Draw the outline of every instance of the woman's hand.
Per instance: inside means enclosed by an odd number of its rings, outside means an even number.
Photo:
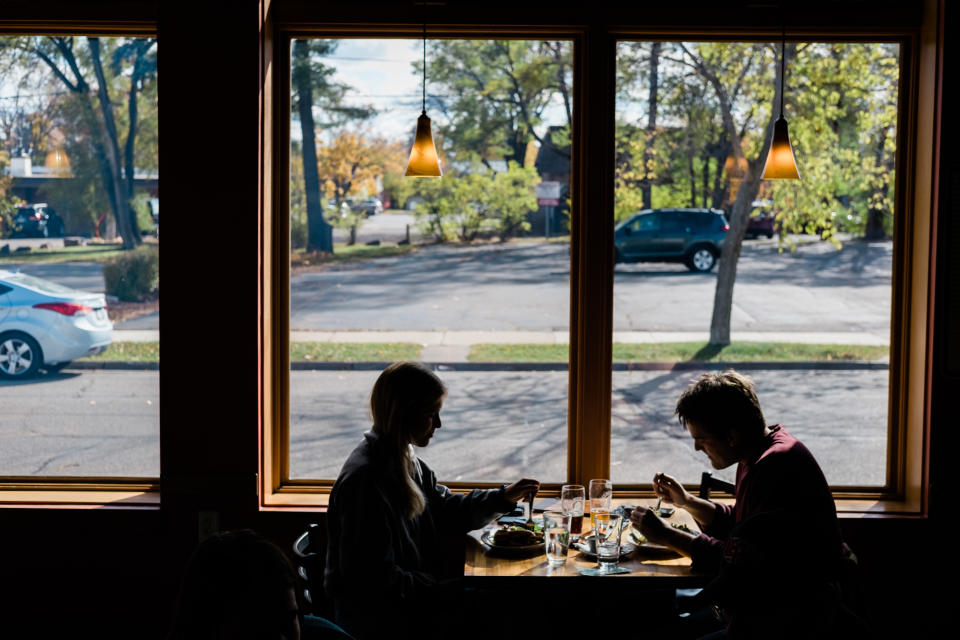
[[[504,487],[504,494],[507,499],[513,502],[519,501],[539,491],[540,485],[538,480],[524,478]]]
[[[651,542],[657,544],[663,544],[669,533],[669,529],[665,523],[654,513],[653,509],[642,506],[637,506],[632,511],[630,517],[631,524],[638,530]]]
[[[691,496],[677,480],[671,476],[661,473],[657,473],[653,480],[653,488],[657,495],[670,503],[674,504],[679,507],[684,507],[689,501]]]

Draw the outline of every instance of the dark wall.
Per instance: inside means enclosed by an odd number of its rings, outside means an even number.
[[[159,638],[165,632],[183,564],[198,539],[200,511],[216,513],[221,529],[256,527],[286,549],[307,524],[322,517],[317,513],[259,512],[255,493],[260,403],[258,382],[259,282],[258,160],[259,86],[258,3],[252,0],[168,2],[159,10],[159,37],[163,44],[164,95],[161,164],[166,189],[167,214],[163,268],[168,301],[162,326],[167,374],[161,381],[161,421],[178,427],[162,431],[163,510],[0,508],[0,636],[17,624],[38,622],[44,638],[57,625],[71,630],[71,636]],[[937,575],[945,532],[944,512],[951,497],[939,501],[938,488],[952,486],[946,476],[954,466],[956,411],[946,403],[959,378],[957,362],[947,362],[947,336],[960,334],[956,297],[960,283],[955,266],[959,249],[956,209],[960,200],[960,163],[945,161],[941,188],[933,398],[931,503],[929,519],[863,519],[843,521],[844,533],[862,560],[871,613],[883,630],[910,629],[909,638],[938,623],[939,610],[929,598],[935,592],[925,580]],[[858,3],[897,19],[914,3]],[[207,339],[209,315],[226,314],[230,320],[217,327],[216,353]],[[960,67],[946,37],[945,78]],[[193,362],[215,356],[218,367],[175,367],[176,362]],[[958,33],[956,5],[947,8],[947,33]],[[944,96],[944,113],[956,112],[960,105],[953,92]],[[944,139],[957,140],[956,124],[944,122]],[[139,3],[146,18],[157,13],[157,4]],[[334,3],[333,13],[356,11],[347,3]],[[210,198],[209,184],[229,185]],[[106,18],[117,3],[103,3]],[[29,16],[28,2],[14,6]],[[195,232],[200,227],[214,229],[212,234]],[[215,282],[218,290],[213,297],[209,284]]]

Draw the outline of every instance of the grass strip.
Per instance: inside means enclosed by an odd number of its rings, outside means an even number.
[[[290,362],[389,362],[403,360],[418,360],[420,356],[421,345],[416,343],[343,343],[321,342],[291,342],[290,347]]]
[[[34,248],[29,251],[21,252],[12,251],[8,254],[0,256],[0,265],[11,263],[56,263],[81,261],[86,262],[103,262],[124,253],[121,244],[88,244],[88,245],[68,247],[59,247],[51,249],[38,249]],[[4,241],[0,239],[0,246],[5,245]]]
[[[372,246],[363,244],[348,245],[344,243],[337,243],[334,247],[334,253],[318,252],[306,252],[301,249],[294,250],[291,255],[291,265],[295,267],[334,263],[349,262],[409,254],[417,248],[411,244],[404,245],[384,244]]]
[[[159,341],[151,341],[149,342],[115,342],[110,345],[107,350],[98,355],[83,357],[82,361],[117,362],[159,362]]]
[[[737,342],[722,348],[711,347],[707,342],[679,342],[675,343],[647,343],[641,344],[613,343],[613,361],[618,362],[679,362],[692,361],[715,362],[789,362],[822,361],[877,361],[889,356],[889,348],[885,346],[789,343],[775,342]],[[472,345],[467,359],[472,362],[567,362],[569,358],[569,347],[565,344],[476,344]]]

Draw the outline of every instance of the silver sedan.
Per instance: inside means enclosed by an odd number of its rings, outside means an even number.
[[[19,272],[0,270],[0,378],[25,378],[36,374],[41,367],[49,371],[57,371],[76,358],[100,353],[111,344],[113,325],[109,319],[104,295],[79,291],[39,278]]]

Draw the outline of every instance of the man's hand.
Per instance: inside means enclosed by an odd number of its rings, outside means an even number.
[[[657,473],[653,480],[653,488],[657,495],[668,502],[680,507],[685,507],[690,500],[691,496],[684,488],[681,483],[671,476],[661,473]]]
[[[539,491],[540,485],[539,480],[524,478],[504,487],[504,494],[507,499],[514,502],[524,499],[531,494],[534,494]]]
[[[657,544],[663,544],[665,543],[670,531],[666,524],[655,514],[653,510],[643,506],[636,506],[632,512],[630,518],[631,524],[638,530],[651,542]]]

